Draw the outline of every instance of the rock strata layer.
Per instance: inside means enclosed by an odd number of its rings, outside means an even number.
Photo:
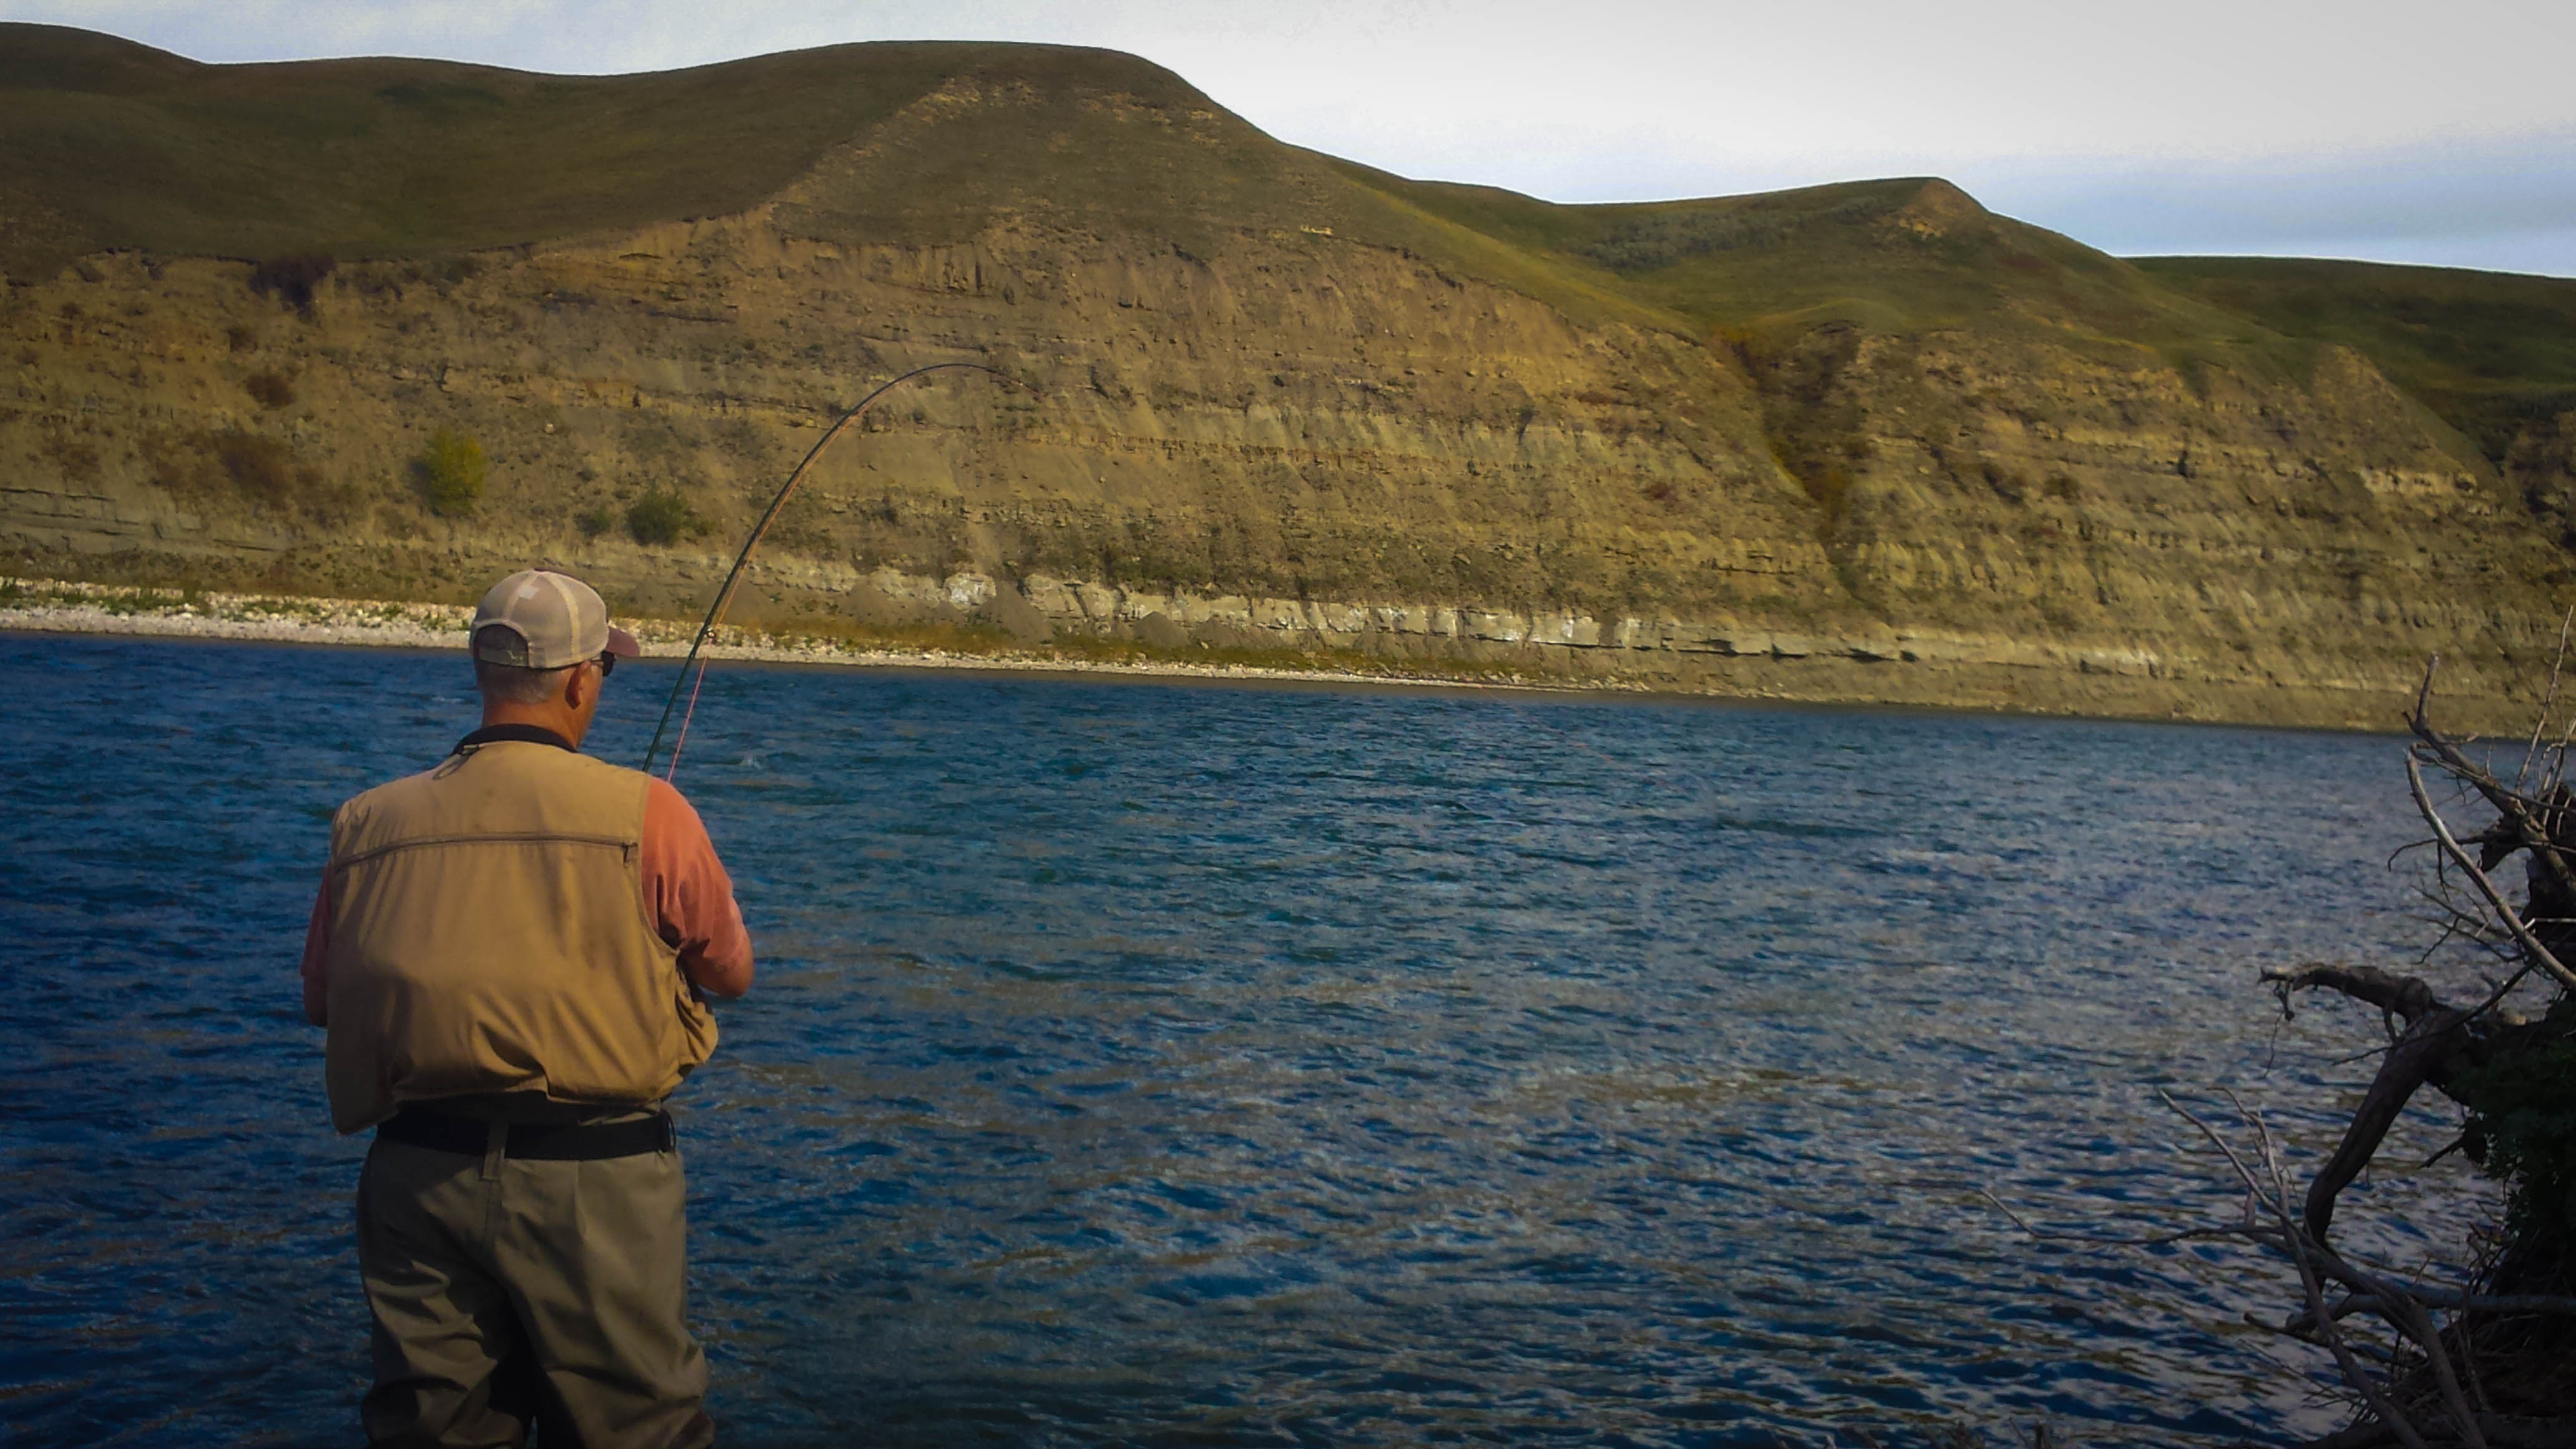
[[[1277,656],[1342,650],[1687,691],[2303,724],[2388,725],[2435,651],[2462,716],[2509,724],[2545,680],[2570,592],[2566,553],[2489,463],[2348,348],[2216,347],[2183,357],[2141,328],[2034,292],[1895,323],[1790,296],[1743,328],[1646,298],[1589,303],[1567,282],[1522,284],[1473,237],[1446,254],[1301,171],[1273,217],[1165,225],[1037,197],[888,220],[874,204],[932,142],[1029,125],[1029,107],[1081,108],[1084,126],[1149,156],[1232,144],[1232,118],[1098,89],[1050,97],[989,84],[944,86],[825,155],[787,189],[744,211],[436,260],[341,260],[295,298],[237,260],[105,251],[6,292],[0,334],[14,361],[0,404],[0,540],[22,573],[457,601],[494,573],[542,559],[594,577],[623,609],[693,616],[771,491],[842,407],[906,367],[969,360],[1002,374],[944,373],[891,395],[820,459],[772,534],[736,615],[746,623]],[[2123,265],[2002,220],[1942,183],[1916,183],[1852,225],[1853,242],[1908,259],[1976,249],[2077,269]],[[439,432],[474,440],[490,472],[472,508],[432,509],[418,461]],[[657,498],[679,511],[675,539],[646,545],[634,509]]]

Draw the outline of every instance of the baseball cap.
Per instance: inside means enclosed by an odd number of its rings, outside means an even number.
[[[609,625],[605,603],[590,585],[567,574],[541,568],[522,571],[500,580],[482,597],[470,629],[474,658],[489,663],[539,670],[561,669],[608,653],[634,658],[641,650],[631,633]]]

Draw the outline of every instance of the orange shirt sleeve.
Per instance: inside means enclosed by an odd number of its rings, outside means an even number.
[[[750,988],[754,967],[751,944],[727,874],[696,811],[674,787],[657,777],[650,782],[639,853],[645,896],[663,939],[678,949],[683,970],[703,992],[722,998],[740,997]]]

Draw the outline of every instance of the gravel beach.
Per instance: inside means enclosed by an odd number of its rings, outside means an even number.
[[[170,637],[367,647],[462,650],[473,610],[465,606],[168,590],[45,580],[0,578],[0,631]],[[892,648],[810,636],[778,635],[726,626],[719,628],[702,653],[709,658],[867,668],[942,668],[1242,680],[1270,680],[1445,688],[1566,689],[1565,685],[1371,674],[1322,667],[1299,669],[1163,660],[1101,660],[1046,651],[975,652]],[[682,621],[621,618],[649,657],[686,656],[696,626]]]

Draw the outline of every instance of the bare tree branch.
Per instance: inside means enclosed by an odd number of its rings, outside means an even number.
[[[2382,1059],[2381,1066],[2349,1122],[2336,1150],[2311,1183],[2305,1202],[2306,1230],[2322,1242],[2330,1225],[2337,1195],[2363,1171],[2415,1090],[2448,1066],[2450,1060],[2465,1044],[2468,1013],[2446,1008],[2427,1012],[2414,1020]]]
[[[2528,784],[2530,773],[2540,750],[2550,713],[2556,702],[2569,647],[2571,626],[2576,626],[2576,606],[2572,606],[2563,618],[2549,683],[2535,718],[2529,743],[2515,782],[2515,788],[2518,793]]]
[[[2410,755],[2405,764],[2411,792],[2421,813],[2434,830],[2445,855],[2465,872],[2528,955],[2529,960],[2544,970],[2564,988],[2576,989],[2576,976],[2536,938],[2482,869],[2467,855],[2429,799],[2417,761]],[[2555,850],[2543,840],[2540,846],[2556,870],[2566,871]]]
[[[2398,1015],[2410,1024],[2428,1013],[2449,1010],[2436,997],[2431,987],[2419,979],[2372,967],[2308,961],[2293,967],[2266,967],[2259,978],[2285,997],[2292,992],[2324,987]]]

